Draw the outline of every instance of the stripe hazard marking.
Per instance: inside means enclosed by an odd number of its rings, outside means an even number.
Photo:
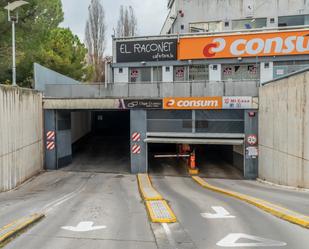
[[[137,132],[134,132],[132,135],[132,140],[133,142],[137,142],[141,141],[141,134]]]
[[[55,148],[55,143],[52,141],[47,141],[47,145],[46,146],[47,150],[54,150]]]
[[[141,146],[136,144],[135,143],[132,147],[132,153],[135,154],[140,154],[141,152]]]
[[[55,140],[55,131],[48,131],[46,134],[47,140]]]

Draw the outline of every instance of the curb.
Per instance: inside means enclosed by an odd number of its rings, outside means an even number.
[[[33,224],[44,218],[46,216],[43,214],[33,214],[33,215],[26,217],[24,217],[9,224],[1,228],[0,229],[0,235],[1,233],[2,232],[4,233],[1,235],[0,236],[0,247],[4,246],[5,242],[7,242],[7,241]]]
[[[309,216],[304,215],[296,212],[277,205],[267,201],[253,197],[247,195],[217,187],[214,186],[208,183],[200,177],[194,176],[191,178],[196,182],[203,187],[216,192],[227,195],[248,203],[257,207],[258,208],[263,210],[279,218],[287,221],[291,223],[296,224],[304,228],[309,229]]]
[[[150,178],[148,174],[138,174],[137,177],[139,190],[142,198],[144,202],[149,218],[150,219],[152,223],[173,223],[177,222],[177,219],[175,215],[166,200],[164,200],[162,196],[153,186]]]

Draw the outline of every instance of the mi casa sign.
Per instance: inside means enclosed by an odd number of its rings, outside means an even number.
[[[117,62],[132,62],[155,61],[177,60],[177,39],[164,39],[160,40],[154,40],[134,41],[116,42],[117,56]]]

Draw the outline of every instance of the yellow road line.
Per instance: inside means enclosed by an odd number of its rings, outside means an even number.
[[[139,174],[137,175],[139,190],[142,196],[142,197],[145,201],[158,200],[163,200],[163,198],[157,191],[153,186],[149,177],[148,174]]]
[[[273,215],[282,219],[301,226],[305,228],[309,228],[309,216],[304,215],[288,209],[274,204],[270,202],[258,198],[252,197],[247,195],[232,191],[217,187],[214,186],[208,183],[200,177],[196,176],[193,176],[192,179],[197,182],[201,186],[210,190],[230,196],[246,202],[259,208]]]
[[[139,190],[142,198],[145,202],[145,204],[148,214],[152,223],[172,223],[177,222],[177,218],[168,204],[166,200],[164,200],[162,196],[153,186],[150,178],[148,174],[139,174],[137,175]]]
[[[175,215],[168,204],[165,200],[160,200],[158,201],[147,201],[145,202],[146,208],[150,218],[151,222],[156,223],[173,223],[177,222],[177,219]],[[154,202],[160,202],[164,208],[164,212],[167,212],[168,215],[161,216],[156,209],[152,204]]]
[[[36,222],[46,216],[43,214],[35,214],[28,217],[25,217],[11,223],[1,228],[1,232],[2,231],[6,229],[15,225],[18,225],[4,234],[0,236],[0,245],[1,247],[4,243],[6,241],[17,234]],[[17,223],[21,222],[20,223],[20,224]]]

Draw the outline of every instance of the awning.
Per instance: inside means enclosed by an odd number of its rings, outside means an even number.
[[[223,139],[203,138],[181,138],[163,137],[149,137],[144,140],[144,142],[149,143],[154,143],[177,144],[199,144],[218,145],[243,145],[244,141],[243,139]]]

